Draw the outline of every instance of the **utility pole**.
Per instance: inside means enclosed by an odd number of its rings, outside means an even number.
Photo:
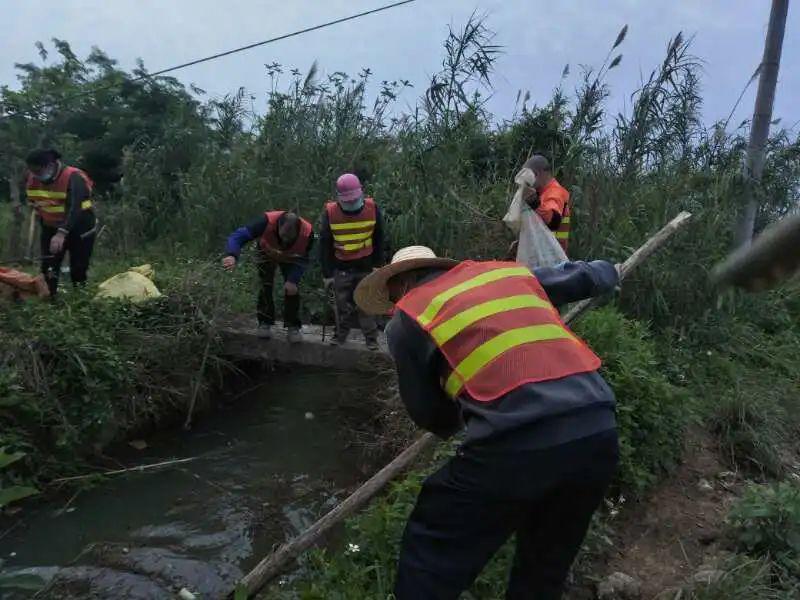
[[[765,158],[765,149],[769,134],[769,130],[772,114],[788,9],[789,0],[773,0],[772,3],[763,56],[759,71],[759,81],[743,174],[744,178],[744,206],[737,229],[736,242],[737,247],[748,246],[752,240],[758,207],[759,191]]]

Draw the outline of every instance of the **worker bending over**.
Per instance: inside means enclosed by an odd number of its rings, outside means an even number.
[[[524,199],[529,206],[535,210],[555,236],[565,253],[568,249],[570,230],[570,194],[557,180],[553,175],[548,161],[543,155],[534,155],[522,166],[531,170],[535,176],[535,183],[533,188],[527,186],[524,193]]]
[[[248,225],[238,229],[229,236],[223,266],[228,270],[234,269],[244,244],[258,238],[257,267],[261,284],[257,302],[257,313],[259,333],[263,338],[270,338],[275,320],[275,309],[273,291],[276,268],[280,268],[284,281],[284,325],[287,329],[287,340],[292,343],[302,341],[301,329],[299,285],[309,261],[309,255],[313,242],[313,229],[311,223],[290,211],[269,211]]]
[[[414,422],[444,439],[466,427],[464,442],[451,460],[425,481],[403,535],[395,591],[397,600],[455,599],[468,588],[484,566],[511,535],[516,533],[516,552],[508,586],[508,599],[559,599],[572,562],[582,542],[594,511],[599,507],[619,461],[613,392],[599,374],[600,358],[561,321],[556,306],[612,291],[619,279],[615,266],[605,261],[563,263],[557,267],[530,270],[516,262],[459,262],[436,257],[429,248],[418,246],[398,250],[390,264],[367,277],[354,294],[363,311],[384,315],[394,306],[394,314],[386,329],[388,346],[396,365],[400,394]]]
[[[60,153],[52,149],[39,149],[31,152],[25,159],[29,172],[27,183],[27,199],[37,213],[41,227],[41,270],[45,277],[52,298],[56,295],[62,261],[66,252],[70,254],[70,277],[74,286],[86,284],[96,231],[92,200],[93,182],[83,170],[62,164]]]
[[[332,341],[334,345],[344,344],[356,320],[360,326],[368,349],[378,350],[378,332],[375,318],[358,309],[353,298],[354,289],[367,274],[383,264],[383,227],[381,214],[374,200],[364,195],[360,181],[356,175],[348,173],[339,177],[336,183],[336,200],[327,203],[321,218],[320,235],[320,260],[326,289],[333,285],[336,308],[336,333]]]

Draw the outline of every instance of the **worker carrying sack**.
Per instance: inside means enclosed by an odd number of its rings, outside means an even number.
[[[567,256],[553,233],[536,212],[527,205],[523,198],[525,187],[533,187],[535,182],[535,175],[529,168],[522,168],[515,177],[515,182],[518,186],[503,221],[514,233],[518,234],[516,261],[526,265],[530,268],[554,266],[568,260]]]

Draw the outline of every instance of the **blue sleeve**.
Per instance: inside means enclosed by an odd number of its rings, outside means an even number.
[[[606,261],[599,260],[590,262],[579,261],[562,263],[554,267],[537,268],[532,271],[541,284],[553,304],[558,306],[611,292],[618,283],[619,278],[615,265]]]
[[[397,311],[386,328],[387,343],[396,366],[400,396],[412,420],[420,427],[442,438],[447,438],[458,432],[463,426],[459,405],[445,394],[439,381],[441,354],[429,336],[410,318],[401,311]]]
[[[253,240],[250,230],[246,227],[241,227],[236,230],[228,237],[226,247],[226,255],[233,256],[238,258],[244,245]]]
[[[244,245],[261,236],[266,228],[266,217],[261,217],[246,226],[238,228],[228,237],[226,245],[226,255],[233,256],[238,258]]]

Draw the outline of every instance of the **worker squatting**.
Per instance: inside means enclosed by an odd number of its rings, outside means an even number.
[[[370,349],[377,349],[376,316],[392,316],[385,330],[389,351],[396,364],[400,395],[412,419],[421,427],[445,439],[463,431],[463,442],[453,457],[425,481],[402,537],[394,591],[398,600],[456,599],[468,588],[492,556],[514,534],[517,548],[508,580],[508,599],[558,599],[594,512],[603,500],[619,459],[614,394],[598,372],[602,360],[561,321],[558,306],[607,293],[618,284],[618,268],[606,261],[572,262],[535,270],[513,261],[458,261],[437,257],[431,249],[419,245],[401,249],[384,266],[382,217],[377,201],[365,195],[357,176],[345,173],[336,182],[336,198],[327,203],[319,223],[318,249],[325,286],[335,298],[337,323],[333,344],[344,344],[352,327],[359,325]],[[42,223],[42,268],[54,293],[63,252],[70,251],[73,283],[84,283],[93,244],[92,182],[82,171],[62,164],[57,152],[40,150],[29,156],[28,196]],[[258,272],[262,284],[256,305],[261,334],[270,337],[275,321],[273,290],[276,271],[280,270],[284,281],[284,321],[291,342],[300,342],[299,286],[315,243],[312,223],[293,212],[273,209],[229,236],[223,266],[233,270],[246,243],[257,240]],[[537,155],[526,163],[537,181],[524,195],[565,248],[569,237],[569,194],[552,176],[546,159]]]

